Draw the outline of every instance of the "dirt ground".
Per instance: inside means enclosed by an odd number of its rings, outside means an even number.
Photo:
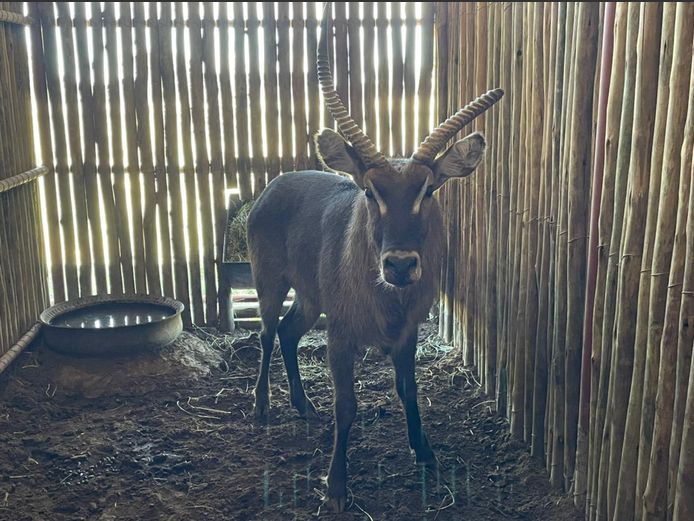
[[[145,372],[119,380],[133,361],[71,362],[39,346],[22,355],[0,380],[0,520],[256,520],[323,519],[354,520],[492,520],[511,519],[567,521],[579,519],[568,498],[550,490],[542,466],[531,459],[523,445],[508,438],[506,422],[494,414],[470,373],[459,366],[459,357],[432,335],[433,326],[424,326],[417,370],[423,422],[440,461],[439,471],[425,471],[415,466],[407,442],[403,413],[394,391],[390,363],[378,350],[369,349],[361,353],[355,380],[359,407],[349,444],[350,502],[346,514],[334,515],[322,509],[323,479],[328,467],[332,438],[331,389],[325,361],[325,334],[313,331],[302,340],[300,363],[307,391],[323,418],[309,423],[297,417],[289,405],[283,366],[277,349],[272,364],[272,413],[267,425],[252,420],[252,386],[259,356],[258,336],[245,331],[227,337],[200,330],[179,340],[213,352],[211,369],[196,367],[185,373],[157,369],[156,364],[144,364]]]

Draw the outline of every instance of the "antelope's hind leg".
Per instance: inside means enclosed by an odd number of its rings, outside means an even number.
[[[268,416],[270,403],[269,380],[269,369],[277,327],[284,300],[289,290],[289,285],[282,281],[263,282],[257,282],[257,289],[262,327],[260,336],[261,344],[261,358],[259,371],[254,392],[254,413],[256,418],[264,420]]]
[[[297,354],[298,343],[303,335],[314,325],[320,314],[318,306],[309,300],[297,294],[291,307],[279,324],[278,333],[289,386],[290,401],[302,417],[312,417],[317,418],[318,414],[313,404],[306,395],[302,382],[298,365]]]

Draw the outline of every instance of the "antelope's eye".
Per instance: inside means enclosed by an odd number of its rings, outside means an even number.
[[[373,193],[370,188],[366,188],[364,191],[366,197],[370,199],[374,198],[373,197]]]
[[[425,194],[427,197],[431,197],[432,196],[434,192],[434,188],[433,185],[430,185],[427,189],[425,193]]]

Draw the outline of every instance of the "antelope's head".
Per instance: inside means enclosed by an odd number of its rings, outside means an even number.
[[[376,252],[382,279],[391,286],[404,287],[419,281],[422,275],[422,250],[431,227],[432,213],[440,211],[433,195],[448,179],[469,176],[484,158],[486,144],[482,133],[475,132],[445,148],[447,143],[460,130],[500,100],[503,95],[502,89],[494,89],[474,100],[438,126],[422,143],[413,155],[406,159],[386,159],[353,120],[334,88],[328,55],[328,37],[327,22],[330,11],[329,2],[324,10],[317,56],[318,77],[327,107],[335,120],[341,135],[330,129],[325,129],[315,135],[314,140],[319,158],[326,169],[348,173],[362,190],[362,201],[368,209],[368,234],[372,250]]]

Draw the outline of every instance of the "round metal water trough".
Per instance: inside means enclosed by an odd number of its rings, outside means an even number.
[[[43,341],[51,348],[64,354],[82,356],[120,356],[161,348],[173,342],[182,331],[182,321],[181,314],[184,308],[183,304],[170,298],[141,295],[97,295],[60,303],[45,310],[40,317],[40,321],[43,325]]]

